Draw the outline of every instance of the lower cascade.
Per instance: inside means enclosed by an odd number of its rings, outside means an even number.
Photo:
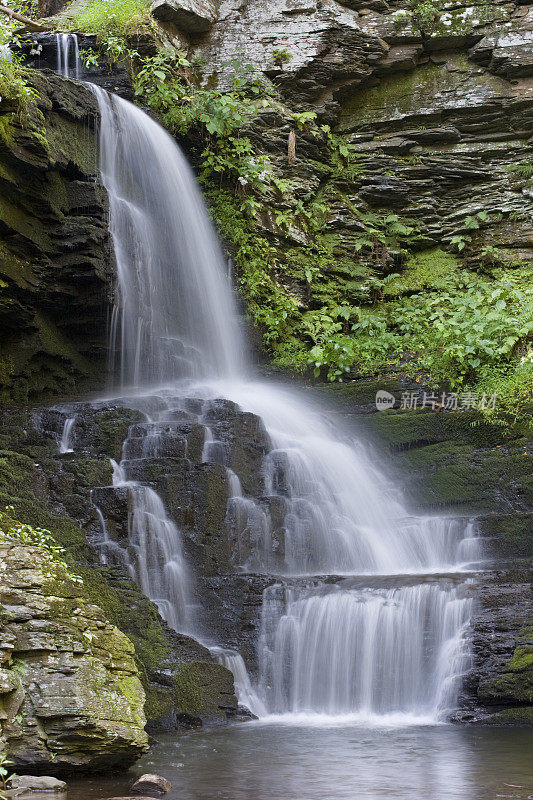
[[[110,537],[102,511],[102,558],[123,564],[173,628],[203,638],[193,602],[195,577],[182,536],[155,490],[142,483],[142,465],[151,459],[180,457],[224,466],[227,477],[226,526],[233,543],[233,571],[258,574],[266,579],[255,663],[248,663],[252,679],[239,652],[204,638],[216,659],[232,670],[240,702],[261,717],[273,714],[357,715],[363,718],[443,719],[455,707],[463,673],[469,664],[468,627],[473,601],[469,572],[481,558],[473,522],[461,518],[413,517],[396,498],[396,490],[380,473],[359,444],[296,391],[251,379],[223,257],[188,165],[171,136],[137,107],[94,87],[101,113],[101,171],[110,199],[110,224],[118,265],[118,291],[110,348],[122,378],[122,401],[143,412],[146,422],[131,427],[120,464],[114,467],[113,490],[128,495],[128,548],[118,547]],[[251,488],[229,456],[228,433],[216,413],[222,400],[261,422],[265,448]],[[179,427],[184,423],[201,431],[200,449]],[[71,421],[61,445],[70,448]]]
[[[472,599],[458,588],[446,584],[428,583],[391,589],[345,589],[340,586],[326,587],[322,585],[313,591],[295,589],[277,585],[265,591],[260,645],[261,685],[269,709],[274,712],[315,712],[329,715],[358,714],[364,718],[399,713],[432,720],[453,708],[461,674],[468,664],[468,654],[463,634],[471,612]]]

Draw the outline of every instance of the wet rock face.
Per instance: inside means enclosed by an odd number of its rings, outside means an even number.
[[[55,76],[36,73],[31,79],[39,98],[32,107],[28,124],[21,128],[17,116],[8,113],[0,118],[0,344],[0,403],[19,402],[101,383],[105,348],[105,324],[109,292],[113,281],[106,216],[107,200],[97,181],[97,144],[94,128],[96,108],[93,96],[86,88]]]
[[[469,233],[461,227],[466,217],[485,211],[488,217],[469,245],[471,265],[477,264],[485,246],[496,247],[503,265],[515,268],[533,259],[532,197],[531,180],[516,170],[516,164],[529,163],[533,156],[533,28],[531,7],[517,2],[496,2],[436,9],[434,14],[417,14],[408,2],[376,3],[288,0],[271,3],[223,1],[217,22],[200,40],[192,40],[194,53],[205,60],[205,76],[224,85],[232,57],[255,65],[278,86],[289,108],[318,112],[318,122],[328,124],[357,148],[356,172],[327,182],[328,154],[320,138],[297,129],[289,114],[264,113],[251,132],[255,143],[296,186],[295,195],[301,198],[319,190],[328,198],[330,217],[325,230],[336,238],[337,267],[329,266],[323,280],[336,283],[335,299],[353,300],[349,287],[350,278],[340,267],[343,258],[352,263],[356,231],[348,202],[363,210],[393,211],[416,226],[416,250],[448,246],[454,235]],[[287,142],[292,129],[297,154],[293,163],[287,164]],[[264,212],[264,224],[271,236],[279,233]],[[384,272],[398,271],[393,257]],[[280,236],[280,262],[287,242]]]
[[[71,579],[65,569],[39,547],[24,545],[0,533],[1,578],[0,583],[0,674],[1,740],[17,770],[34,769],[56,773],[74,768],[86,770],[133,763],[148,747],[143,707],[145,698],[134,657],[133,645],[121,632],[107,621],[101,609],[89,601],[83,587]]]
[[[82,573],[91,601],[102,606],[105,617],[126,634],[135,647],[134,658],[139,668],[146,696],[145,711],[150,731],[172,730],[193,726],[221,724],[238,713],[231,673],[215,661],[208,649],[190,637],[171,630],[158,613],[158,609],[133,582],[122,562],[101,564],[102,518],[97,515],[95,504],[100,505],[110,533],[116,543],[127,547],[129,503],[127,492],[110,486],[112,478],[110,457],[120,461],[123,442],[130,431],[137,435],[144,415],[135,409],[115,405],[78,403],[68,407],[1,413],[0,506],[13,503],[21,519],[48,528]],[[177,472],[184,461],[170,458],[146,463],[145,479]],[[60,455],[57,448],[68,415],[76,416],[69,441],[73,451]],[[190,439],[192,454],[198,447],[197,436]],[[197,554],[197,545],[191,541],[190,547]],[[213,609],[218,600],[213,595]],[[143,459],[133,459],[140,465]]]

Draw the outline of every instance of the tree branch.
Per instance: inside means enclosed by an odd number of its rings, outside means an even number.
[[[25,24],[28,27],[37,32],[45,32],[49,30],[49,27],[46,26],[27,17],[0,3],[0,12],[2,12],[12,19],[14,19]]]

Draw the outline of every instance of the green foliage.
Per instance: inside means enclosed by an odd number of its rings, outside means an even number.
[[[272,55],[272,63],[280,67],[285,63],[291,60],[292,54],[287,49],[281,48],[274,48]]]
[[[515,418],[523,418],[529,421],[530,429],[532,424],[533,400],[533,350],[529,350],[527,354],[490,368],[484,368],[480,370],[480,376],[476,386],[477,391],[488,396],[496,395],[497,399],[496,406],[492,413],[508,412]]]
[[[83,583],[82,577],[70,571],[69,565],[64,559],[66,552],[64,548],[59,546],[49,530],[43,529],[18,522],[4,512],[0,511],[0,529],[5,536],[19,543],[27,545],[37,546],[47,554],[51,560],[62,568],[66,577],[75,583]],[[6,506],[5,512],[13,512],[13,506]]]
[[[533,292],[518,289],[510,283],[496,285],[466,274],[458,278],[450,278],[446,290],[421,292],[383,304],[383,291],[387,288],[388,278],[369,280],[375,308],[363,307],[343,311],[350,322],[350,333],[346,332],[339,320],[323,314],[312,316],[313,325],[307,324],[306,330],[313,343],[309,356],[316,377],[322,373],[331,382],[349,374],[371,375],[383,370],[407,370],[412,374],[420,371],[429,376],[433,384],[453,387],[475,387],[483,393],[499,395],[499,410],[504,408],[517,414],[533,397],[533,366],[531,352],[522,356],[521,351],[533,332]],[[398,276],[390,275],[390,282],[398,281]]]
[[[411,8],[414,21],[423,29],[432,27],[440,18],[440,10],[437,3],[432,0],[411,0]]]
[[[208,186],[210,180],[217,179],[238,187],[242,198],[242,209],[252,215],[260,205],[251,195],[250,190],[263,195],[269,187],[282,192],[286,190],[289,182],[278,180],[272,171],[267,157],[257,152],[249,137],[243,134],[243,130],[260,109],[271,105],[262,79],[254,68],[237,57],[223,66],[230,69],[231,88],[224,92],[204,88],[199,86],[190,63],[183,54],[162,49],[153,57],[144,60],[134,79],[135,95],[160,115],[166,127],[174,134],[185,135],[193,130],[203,145],[201,178]]]
[[[13,762],[8,759],[7,754],[4,752],[0,754],[0,800],[8,800],[7,795],[5,793],[8,789],[8,785],[13,778],[16,777],[15,773],[10,773],[8,766],[12,765]]]
[[[297,126],[300,130],[304,130],[308,127],[310,123],[316,120],[317,114],[312,111],[307,111],[303,112],[295,112],[291,115],[297,124]]]
[[[239,268],[239,284],[247,303],[247,310],[254,323],[262,330],[264,341],[267,347],[274,349],[278,343],[287,341],[291,334],[291,328],[294,324],[299,303],[279,281],[279,272],[281,267],[277,251],[259,231],[256,222],[243,216],[240,200],[229,190],[217,191],[212,189],[208,193],[212,213],[222,235],[233,245],[235,259]]]
[[[320,129],[326,137],[326,144],[330,154],[331,163],[334,168],[333,175],[335,176],[340,175],[351,178],[363,171],[358,162],[357,150],[355,146],[347,142],[345,138],[332,132],[329,125],[321,125]]]
[[[22,65],[17,53],[12,52],[10,57],[0,49],[0,113],[16,113],[21,120],[27,112],[30,103],[35,97],[35,92],[27,83],[27,71]],[[13,32],[7,27],[0,26],[0,48],[10,40]]]
[[[390,279],[383,291],[384,297],[393,297],[428,289],[436,289],[445,288],[449,285],[450,279],[458,277],[460,265],[456,256],[439,248],[409,254],[406,259],[404,269],[398,277]]]
[[[387,311],[390,326],[402,340],[405,336],[410,342],[410,349],[416,352],[421,368],[428,371],[436,382],[456,387],[474,382],[484,369],[491,368],[508,361],[515,355],[517,346],[527,340],[533,330],[533,315],[532,292],[522,292],[509,283],[497,285],[464,274],[457,283],[452,282],[446,291],[415,296],[392,303]]]
[[[93,0],[81,7],[76,16],[64,21],[72,30],[95,34],[101,39],[106,39],[111,36],[123,39],[127,36],[139,31],[148,24],[150,4],[149,0]]]
[[[522,178],[527,179],[533,177],[533,162],[525,160],[522,161],[507,167],[507,172],[508,171]]]

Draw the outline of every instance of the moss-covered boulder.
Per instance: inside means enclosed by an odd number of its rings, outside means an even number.
[[[57,772],[101,769],[133,763],[147,748],[144,708],[145,697],[134,655],[134,647],[127,637],[107,620],[101,608],[93,602],[81,579],[67,567],[51,538],[2,514],[0,518],[0,696],[1,742],[18,770]]]

